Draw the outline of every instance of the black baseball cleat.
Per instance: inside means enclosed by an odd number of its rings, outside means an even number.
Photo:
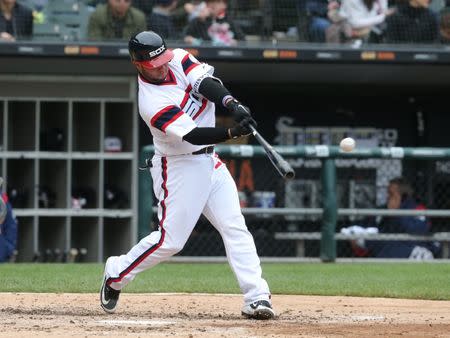
[[[116,309],[118,302],[119,296],[121,291],[120,290],[116,290],[112,288],[106,284],[107,278],[105,274],[102,285],[100,293],[100,298],[101,306],[104,310],[105,311],[109,313],[114,313]]]
[[[275,313],[269,301],[265,300],[260,300],[244,306],[242,309],[242,315],[250,319],[254,319],[263,320],[273,319],[275,317]]]

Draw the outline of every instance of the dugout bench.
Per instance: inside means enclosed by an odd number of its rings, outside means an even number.
[[[430,235],[413,235],[401,233],[393,233],[385,234],[387,233],[348,235],[347,234],[335,233],[334,238],[336,241],[341,240],[355,240],[363,238],[367,240],[378,241],[422,241],[437,242],[441,243],[442,249],[442,258],[449,258],[450,246],[450,232],[437,232]],[[278,232],[273,235],[276,240],[296,240],[296,257],[305,257],[305,241],[310,240],[321,240],[322,236],[322,232]]]

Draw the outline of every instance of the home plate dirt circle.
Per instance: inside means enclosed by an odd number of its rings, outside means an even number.
[[[116,314],[107,314],[99,306],[98,294],[47,294],[25,293],[1,293],[0,298],[0,337],[189,337],[355,337],[368,336],[391,337],[450,337],[450,301],[434,301],[375,298],[273,295],[273,303],[278,317],[274,320],[266,321],[245,320],[240,314],[242,299],[240,295],[194,294],[132,294],[124,292],[121,297]]]

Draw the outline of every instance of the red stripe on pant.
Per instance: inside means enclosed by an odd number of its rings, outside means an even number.
[[[159,227],[161,232],[161,237],[159,241],[154,245],[147,250],[142,254],[127,268],[120,273],[118,277],[109,277],[106,283],[108,286],[112,283],[120,282],[121,280],[135,268],[151,254],[154,252],[163,244],[165,236],[164,223],[166,216],[166,206],[165,201],[168,196],[167,184],[167,158],[162,156],[162,175],[163,181],[161,185],[164,192],[164,197],[161,203],[162,212],[162,216],[159,223]]]

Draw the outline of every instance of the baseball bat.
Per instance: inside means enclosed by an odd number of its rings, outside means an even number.
[[[295,171],[287,161],[268,143],[254,127],[254,126],[250,125],[250,129],[251,129],[254,136],[264,149],[268,157],[281,176],[285,179],[289,180],[295,178]]]

